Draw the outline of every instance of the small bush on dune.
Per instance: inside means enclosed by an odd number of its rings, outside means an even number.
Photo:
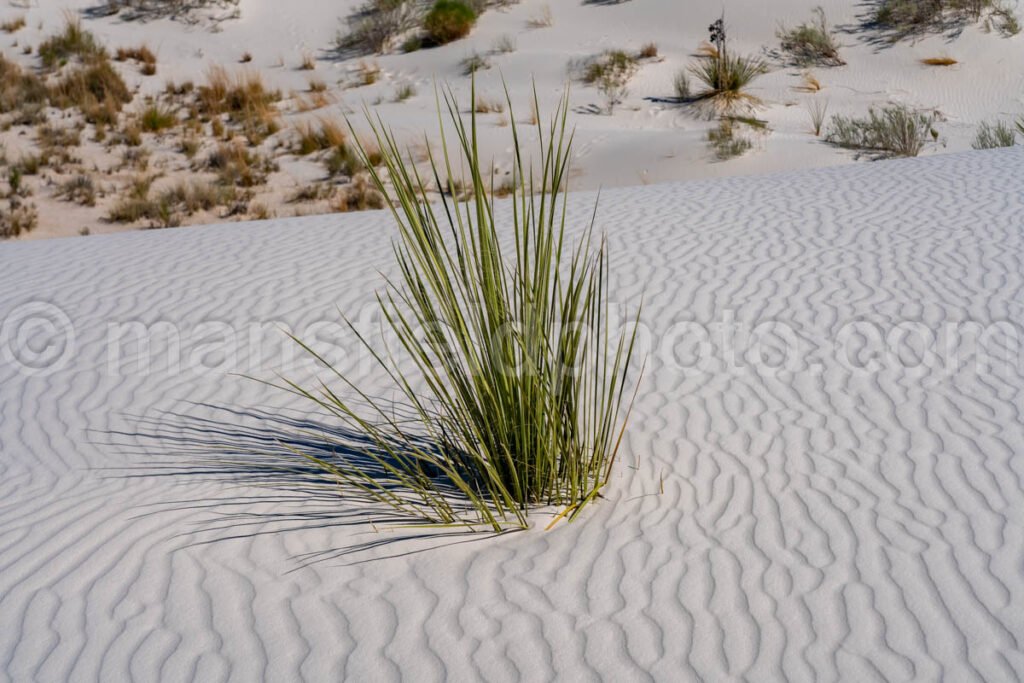
[[[97,195],[95,184],[91,177],[85,174],[79,174],[59,185],[56,196],[65,200],[85,206],[95,206]]]
[[[423,27],[431,43],[435,45],[443,45],[468,35],[476,21],[477,15],[471,6],[459,0],[437,0],[424,18]]]
[[[877,157],[913,157],[918,155],[930,137],[938,138],[934,129],[935,115],[914,111],[903,105],[891,105],[880,110],[870,109],[867,117],[861,119],[837,115],[833,116],[825,137],[827,141],[840,147],[867,152]]]
[[[359,155],[355,153],[349,145],[345,144],[333,147],[323,162],[330,177],[342,176],[353,177],[365,168],[364,167]]]
[[[404,408],[361,391],[339,368],[331,368],[344,391],[322,385],[309,389],[289,381],[285,386],[357,434],[311,451],[295,450],[295,455],[341,486],[340,497],[384,507],[413,524],[492,530],[527,527],[532,508],[557,505],[569,520],[598,497],[609,481],[629,412],[622,415],[635,335],[610,331],[609,258],[605,240],[592,241],[589,230],[570,242],[562,209],[570,158],[565,112],[569,102],[564,98],[549,128],[539,127],[540,151],[532,166],[541,172],[537,181],[525,169],[521,149],[516,149],[516,174],[527,185],[510,200],[511,220],[499,219],[493,209],[488,170],[481,165],[474,116],[467,125],[452,94],[445,97],[461,150],[456,165],[469,168],[468,203],[442,198],[444,209],[437,209],[418,175],[403,160],[403,154],[390,133],[374,126],[387,173],[368,170],[374,187],[383,196],[399,227],[394,249],[401,275],[379,296],[386,327],[400,339],[401,358],[360,337],[385,376],[393,379]],[[444,177],[444,170],[433,162],[433,177]],[[296,340],[319,360],[332,367],[310,347]]]
[[[495,54],[508,54],[514,52],[516,49],[516,40],[510,35],[504,34],[496,39],[491,50]]]
[[[608,112],[613,112],[615,105],[621,103],[627,93],[628,82],[635,74],[638,68],[636,57],[622,50],[609,50],[592,59],[584,65],[580,77],[584,83],[595,85],[605,98]]]
[[[78,107],[90,123],[114,124],[123,105],[131,101],[133,96],[122,78],[109,62],[104,60],[87,65],[76,67],[65,73],[61,77],[50,89],[51,104],[61,108]]]
[[[315,152],[344,146],[347,138],[343,128],[338,123],[325,119],[320,119],[316,125],[309,122],[302,122],[296,126],[298,137],[296,149],[297,153],[304,156]]]
[[[380,77],[381,70],[378,64],[374,62],[361,61],[356,68],[356,73],[358,80],[358,84],[365,86],[375,84]]]
[[[172,109],[157,104],[153,104],[146,108],[141,114],[139,118],[142,129],[148,132],[160,132],[175,127],[178,122],[177,116]]]
[[[488,69],[492,66],[486,56],[474,53],[460,61],[460,67],[463,74],[467,76],[472,75],[478,71]]]
[[[154,75],[156,71],[157,57],[147,45],[142,45],[134,48],[118,48],[115,54],[115,60],[120,61],[134,60],[142,64],[141,72],[145,75]]]
[[[527,20],[526,25],[532,29],[540,29],[554,26],[553,14],[550,5],[546,4],[541,7],[539,12]]]
[[[658,48],[656,43],[651,42],[644,45],[639,50],[637,55],[639,59],[653,59],[658,57],[659,53]]]
[[[416,86],[410,83],[399,85],[395,93],[395,101],[402,102],[416,95]]]
[[[268,89],[258,72],[241,72],[232,76],[222,67],[212,67],[207,74],[207,83],[198,88],[199,111],[208,116],[227,115],[229,121],[240,128],[251,144],[257,144],[280,129],[280,113],[275,105],[281,98],[280,91]]]
[[[370,183],[365,174],[359,174],[354,176],[351,182],[340,189],[330,205],[331,210],[341,213],[355,211],[378,210],[385,208],[384,198],[380,191]]]
[[[820,136],[823,128],[827,113],[829,104],[827,100],[812,99],[808,102],[807,109],[811,122],[813,132],[815,136]]]
[[[200,211],[209,211],[219,206],[223,206],[234,201],[237,195],[233,187],[218,186],[204,181],[195,180],[188,182],[180,182],[164,190],[157,195],[156,204],[169,208],[172,212],[186,216],[190,216]]]
[[[788,55],[793,63],[803,66],[814,64],[826,66],[832,66],[846,64],[839,55],[837,42],[828,25],[824,10],[820,7],[815,7],[813,20],[789,29],[781,29],[777,35],[781,42],[781,50]]]
[[[975,138],[972,144],[973,149],[989,149],[1005,147],[1010,147],[1015,144],[1017,131],[1013,127],[1000,121],[993,124],[988,122],[982,122],[979,127]],[[1019,127],[1024,124],[1018,124]]]
[[[208,157],[206,161],[206,168],[217,172],[219,183],[226,186],[251,187],[265,183],[268,174],[275,169],[273,162],[245,148],[241,143],[221,143]]]
[[[0,210],[0,239],[13,238],[31,231],[38,225],[38,213],[34,205],[23,203],[21,199],[16,196],[9,196],[7,210]]]
[[[49,37],[40,44],[37,51],[44,67],[53,68],[64,64],[72,57],[87,60],[106,56],[106,52],[92,33],[84,29],[78,19],[69,16],[66,20],[63,32]]]
[[[501,113],[505,112],[505,105],[504,101],[498,100],[494,100],[477,96],[473,104],[473,111],[480,114]]]
[[[33,73],[25,70],[19,65],[0,54],[0,114],[4,114],[18,110],[44,104],[48,100],[49,93],[45,83],[40,77]]]

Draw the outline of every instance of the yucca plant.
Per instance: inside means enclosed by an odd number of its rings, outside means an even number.
[[[706,87],[697,94],[698,98],[710,101],[721,111],[727,113],[742,104],[748,105],[757,105],[760,101],[755,97],[744,92],[744,88],[759,76],[767,72],[767,64],[760,58],[753,56],[733,55],[729,54],[724,16],[709,26],[711,46],[700,57],[697,63],[689,67],[690,72]]]
[[[429,156],[430,175],[425,179],[379,118],[367,116],[383,161],[380,169],[370,162],[361,143],[358,150],[378,191],[383,195],[399,229],[394,248],[399,273],[377,297],[385,326],[398,340],[396,349],[381,349],[348,325],[393,384],[403,408],[370,396],[336,368],[331,368],[339,390],[323,382],[311,389],[287,380],[285,386],[327,412],[354,436],[338,444],[336,460],[296,450],[352,496],[381,505],[412,523],[500,530],[527,526],[530,509],[548,506],[570,520],[607,485],[633,401],[626,393],[636,333],[611,333],[609,314],[609,259],[606,240],[592,238],[593,221],[575,242],[567,236],[565,203],[572,137],[566,126],[568,99],[563,97],[548,127],[538,124],[539,151],[535,164],[524,164],[522,142],[513,116],[510,129],[515,156],[510,218],[494,210],[493,174],[483,165],[478,146],[475,106],[467,124],[450,89],[438,102],[439,113],[446,108],[456,135],[458,153],[450,153],[441,123],[442,157]],[[441,187],[457,167],[468,168],[467,202],[443,196],[432,205],[430,187]],[[306,343],[296,340],[319,361],[331,366]]]

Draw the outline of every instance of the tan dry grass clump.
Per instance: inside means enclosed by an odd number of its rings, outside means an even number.
[[[157,58],[155,54],[147,45],[144,44],[139,46],[131,48],[118,48],[115,54],[115,59],[120,62],[131,60],[139,62],[141,66],[140,70],[142,74],[148,76],[155,75],[157,71]]]
[[[268,89],[259,73],[254,71],[241,71],[232,75],[223,66],[214,66],[207,71],[206,83],[197,89],[199,109],[202,114],[211,117],[226,116],[229,123],[239,128],[252,145],[256,145],[280,129],[280,113],[275,104],[281,99],[280,91]]]
[[[20,15],[11,19],[3,21],[0,25],[0,29],[6,33],[11,34],[16,32],[25,27],[26,23],[26,19],[24,15]]]

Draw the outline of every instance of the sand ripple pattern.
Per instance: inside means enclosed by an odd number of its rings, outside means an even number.
[[[827,347],[844,324],[862,319],[884,327],[902,322],[1024,325],[1024,153],[1017,149],[765,176],[605,191],[598,220],[613,242],[616,298],[627,302],[646,288],[644,323],[656,339],[683,321],[785,322],[808,349],[796,369],[776,372],[676,371],[653,357],[612,493],[579,523],[413,553],[432,544],[421,541],[383,545],[354,558],[317,553],[389,535],[337,519],[330,501],[165,474],[174,452],[128,447],[143,424],[170,424],[174,415],[225,420],[215,406],[267,406],[277,400],[269,390],[228,373],[109,372],[107,324],[131,321],[189,326],[277,319],[292,325],[367,303],[389,263],[389,217],[374,213],[0,246],[0,323],[29,303],[44,301],[66,313],[76,332],[71,360],[56,372],[30,374],[0,354],[0,681],[586,680],[1011,681],[1024,679],[1024,381],[1020,362],[987,376],[967,364],[946,372],[916,372],[908,365],[861,375],[840,363]],[[585,221],[594,196],[573,199],[571,220]],[[276,369],[271,358],[257,365],[266,377]],[[768,333],[765,354],[781,342]]]

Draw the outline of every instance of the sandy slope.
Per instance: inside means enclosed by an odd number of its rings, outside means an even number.
[[[756,115],[768,122],[771,133],[757,138],[754,150],[740,158],[719,163],[710,153],[704,136],[713,123],[674,101],[673,77],[688,64],[723,6],[690,0],[631,0],[621,3],[527,0],[485,13],[469,37],[440,48],[366,58],[382,69],[380,81],[367,87],[350,87],[361,58],[340,59],[332,49],[334,37],[358,2],[241,0],[239,18],[217,22],[218,32],[168,19],[147,22],[125,21],[116,16],[87,18],[84,25],[112,48],[148,43],[159,56],[159,75],[145,79],[132,68],[124,69],[126,78],[144,94],[159,93],[167,80],[200,82],[210,65],[236,66],[244,51],[254,56],[246,68],[259,70],[270,85],[288,92],[306,90],[311,75],[328,83],[336,104],[305,115],[286,114],[282,145],[288,138],[290,125],[301,119],[357,113],[365,103],[406,138],[418,141],[425,130],[437,144],[434,82],[448,82],[466,102],[470,83],[459,63],[472,53],[489,54],[499,36],[511,36],[517,49],[510,54],[489,56],[493,68],[478,73],[479,88],[487,98],[500,98],[502,77],[508,83],[520,121],[529,115],[529,91],[535,82],[543,109],[548,112],[570,78],[569,63],[611,49],[637,50],[648,41],[658,44],[661,59],[644,64],[632,81],[627,99],[611,116],[601,113],[604,101],[597,89],[574,82],[571,98],[577,135],[574,163],[580,186],[591,189],[851,163],[851,153],[830,147],[812,134],[807,106],[813,100],[827,100],[830,114],[863,116],[870,107],[894,102],[941,113],[939,144],[929,144],[923,154],[968,150],[980,121],[1010,121],[1024,112],[1024,33],[1007,39],[974,24],[956,35],[932,35],[879,47],[877,33],[861,29],[871,4],[847,0],[738,0],[725,4],[733,50],[753,55],[778,49],[777,29],[807,21],[815,4],[824,6],[830,23],[839,27],[845,67],[811,69],[824,88],[815,95],[802,90],[802,71],[772,59],[772,70],[749,89],[765,103]],[[65,0],[0,11],[0,18],[25,14],[29,25],[14,36],[0,36],[6,56],[33,64],[13,43],[33,45],[62,26],[64,10],[82,11],[97,5],[97,0]],[[85,224],[95,233],[124,229],[102,221],[104,208],[67,213],[71,205],[56,202],[43,207],[42,225],[36,235],[75,234]],[[283,216],[297,210],[280,196],[323,177],[321,167],[285,157],[268,202]],[[482,117],[482,144],[504,170],[509,162],[507,115],[491,114]],[[925,67],[921,58],[951,56],[960,62],[947,68]],[[404,102],[393,101],[398,87],[412,83],[419,93]],[[554,25],[538,29],[528,27],[549,5]],[[304,52],[318,59],[315,73],[298,69]]]
[[[979,349],[1005,350],[1024,322],[1023,153],[1009,150],[753,177],[607,191],[599,218],[614,247],[616,300],[628,304],[646,287],[645,331],[656,343],[611,495],[571,525],[461,543],[464,539],[395,542],[403,532],[374,532],[334,499],[296,481],[278,490],[215,481],[202,456],[283,438],[287,419],[316,420],[287,410],[281,395],[227,371],[269,376],[284,365],[272,327],[254,338],[268,343],[259,359],[247,331],[252,323],[278,321],[296,328],[335,316],[334,304],[357,317],[389,264],[390,220],[377,213],[0,246],[0,321],[4,321],[0,390],[0,680],[391,680],[403,675],[420,680],[585,680],[1018,680],[1024,676],[1024,380],[1018,347],[1010,365],[978,366]],[[858,320],[886,334],[977,323],[990,331],[986,344],[952,343],[962,360],[920,364],[913,340],[882,345],[842,330]],[[149,375],[108,344],[108,325],[172,323],[181,335],[181,369],[169,369],[155,334]],[[728,320],[761,327],[763,363],[741,353],[730,369],[716,350],[689,368],[695,327]],[[571,221],[584,223],[594,197],[583,193],[573,199]],[[863,344],[882,365],[859,372]],[[798,342],[802,349],[778,372],[781,350]],[[234,358],[222,339],[238,331]],[[30,376],[19,363],[53,371]],[[832,349],[843,338],[850,360]]]

